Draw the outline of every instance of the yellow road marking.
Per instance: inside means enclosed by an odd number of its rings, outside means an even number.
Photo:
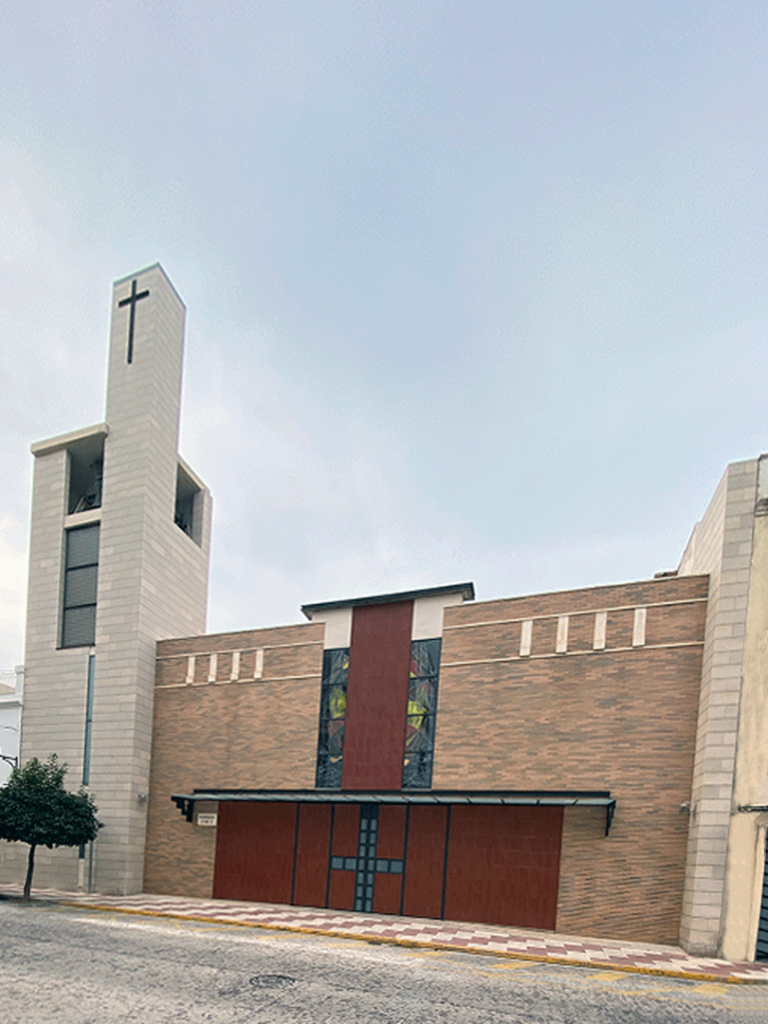
[[[537,965],[537,961],[528,961],[522,960],[520,961],[507,961],[495,965],[496,969],[513,970],[517,970]]]

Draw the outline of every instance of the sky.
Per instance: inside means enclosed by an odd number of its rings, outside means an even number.
[[[188,309],[180,452],[214,493],[208,630],[225,631],[301,621],[302,604],[472,580],[479,600],[640,579],[675,567],[727,464],[768,451],[768,288],[766,170],[768,166],[768,9],[763,1],[602,0],[262,2],[0,0],[0,657],[2,669],[22,662],[33,442],[103,420],[111,282],[159,260]]]

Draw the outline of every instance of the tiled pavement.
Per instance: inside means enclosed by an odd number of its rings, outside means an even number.
[[[225,923],[427,948],[453,949],[482,954],[713,981],[768,983],[768,963],[737,963],[689,955],[677,947],[613,940],[587,939],[519,928],[346,912],[324,909],[142,894],[126,897],[93,895],[36,889],[32,898],[92,909]],[[0,895],[17,896],[21,895],[19,887],[0,886]]]

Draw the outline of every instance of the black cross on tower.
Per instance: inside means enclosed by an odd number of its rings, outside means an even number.
[[[130,306],[127,357],[127,364],[132,363],[133,353],[134,328],[135,318],[135,308],[138,301],[145,298],[150,294],[148,289],[141,292],[137,293],[137,282],[135,278],[132,282],[131,292],[130,296],[118,302],[118,307]]]

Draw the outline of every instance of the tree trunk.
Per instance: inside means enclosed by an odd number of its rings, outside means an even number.
[[[31,885],[34,866],[34,860],[36,844],[30,844],[30,848],[28,858],[27,872],[24,886],[23,901],[25,902],[29,902],[31,898]]]

